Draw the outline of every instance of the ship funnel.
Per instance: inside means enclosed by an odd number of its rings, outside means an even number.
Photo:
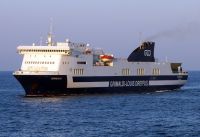
[[[146,41],[148,42],[144,42],[130,54],[127,60],[130,62],[155,62],[154,54],[154,50],[155,42],[154,42]]]

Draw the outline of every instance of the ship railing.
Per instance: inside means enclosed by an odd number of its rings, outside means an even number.
[[[186,71],[184,71],[179,74],[188,74],[188,72]]]
[[[37,74],[42,75],[59,75],[59,72],[57,71],[23,71],[19,70],[17,71],[16,71],[12,74],[17,75],[29,75],[27,74],[35,75],[33,74],[37,75],[35,74],[39,75]]]
[[[189,73],[186,71],[179,72],[177,71],[172,72],[177,75],[177,74],[180,75],[187,75]]]

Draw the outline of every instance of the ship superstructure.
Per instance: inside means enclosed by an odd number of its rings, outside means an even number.
[[[23,55],[23,59],[21,67],[19,70],[14,72],[14,75],[24,88],[27,95],[57,95],[87,93],[95,93],[120,92],[124,93],[129,92],[146,92],[162,90],[171,90],[178,89],[186,83],[188,75],[181,67],[181,63],[159,62],[154,56],[154,50],[155,42],[144,42],[130,54],[127,59],[116,58],[113,54],[107,54],[101,49],[96,49],[90,48],[89,44],[83,43],[74,43],[68,40],[62,42],[52,43],[51,33],[48,37],[48,41],[46,46],[38,46],[34,45],[30,46],[19,46],[17,50],[19,54]]]

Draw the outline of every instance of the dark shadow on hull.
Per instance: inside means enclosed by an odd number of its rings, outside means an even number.
[[[131,88],[91,88],[85,89],[87,88],[74,89],[56,90],[57,91],[49,90],[30,92],[26,91],[26,96],[29,97],[42,97],[47,96],[45,97],[54,96],[65,96],[82,95],[94,95],[115,94],[131,94],[136,93],[140,94],[143,93],[147,93],[159,91],[169,91],[176,90],[181,88],[181,85],[175,85],[171,86],[157,86],[145,87]]]

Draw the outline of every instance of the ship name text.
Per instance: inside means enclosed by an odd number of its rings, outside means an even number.
[[[143,80],[145,81],[109,81],[109,87],[131,87],[135,86],[136,87],[145,86],[149,86],[149,81],[147,80]]]

